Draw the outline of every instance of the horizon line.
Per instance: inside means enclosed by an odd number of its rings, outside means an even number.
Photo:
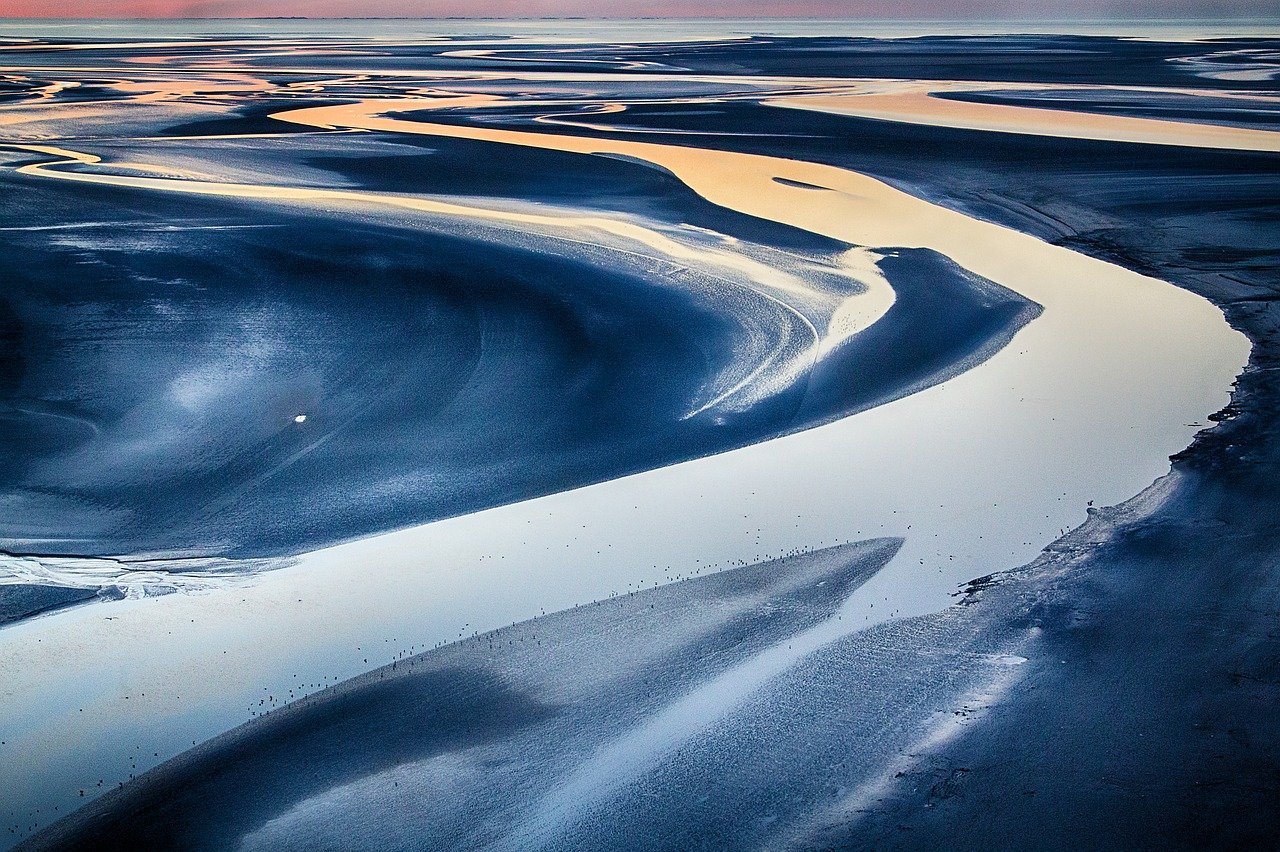
[[[189,16],[96,16],[0,15],[0,21],[158,21],[262,21],[269,20],[292,21],[460,21],[632,21],[784,21],[900,23],[1103,23],[1258,22],[1280,22],[1280,16],[1192,16],[1170,17],[1134,16],[1090,17],[1006,17],[990,16],[934,17],[902,16],[890,17],[777,15],[761,16],[711,15],[586,16],[580,15],[506,16],[500,15],[441,15],[433,16],[411,15],[384,16],[348,15],[301,15],[229,16],[217,15]]]

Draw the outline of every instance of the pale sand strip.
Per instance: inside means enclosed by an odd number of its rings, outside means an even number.
[[[1078,87],[1043,85],[951,83],[905,81],[898,83],[877,83],[864,89],[832,94],[788,96],[762,101],[769,105],[881,120],[953,128],[1092,140],[1264,152],[1280,152],[1280,131],[1073,111],[1067,102],[1059,109],[959,101],[935,97],[933,93],[1003,90],[1069,89]],[[1193,90],[1176,90],[1185,94],[1202,94]],[[1208,98],[1222,93],[1203,93]]]

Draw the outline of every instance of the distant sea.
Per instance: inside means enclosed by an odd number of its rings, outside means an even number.
[[[11,40],[43,38],[116,39],[171,37],[260,36],[394,40],[479,38],[547,42],[657,42],[718,39],[751,36],[797,37],[802,36],[904,38],[937,35],[1061,34],[1118,36],[1163,40],[1280,35],[1280,19],[1091,20],[981,21],[841,19],[422,19],[318,19],[298,18],[236,19],[24,19],[0,17],[0,38]]]

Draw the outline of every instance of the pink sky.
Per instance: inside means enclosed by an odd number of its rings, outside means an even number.
[[[793,0],[549,0],[0,0],[0,17],[230,17],[295,15],[316,17],[399,16],[434,17],[446,16],[525,17],[548,16],[628,17],[647,16],[684,17],[754,17],[983,18],[1016,18],[1039,19],[1094,17],[1142,17],[1165,18],[1184,16],[1229,17],[1275,15],[1274,0],[1041,0]]]

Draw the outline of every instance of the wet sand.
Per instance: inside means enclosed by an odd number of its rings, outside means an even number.
[[[114,727],[119,740],[144,742],[149,718],[175,719],[206,700],[195,683],[175,683],[160,654],[148,661],[144,642],[176,627],[186,634],[164,659],[202,647],[215,653],[199,659],[205,680],[248,672],[251,623],[270,615],[276,625],[326,624],[332,642],[302,669],[315,683],[363,671],[361,647],[401,648],[426,619],[437,622],[441,638],[526,616],[532,589],[549,608],[569,606],[578,595],[637,588],[662,563],[688,574],[720,559],[750,561],[751,553],[829,537],[902,536],[906,542],[897,557],[836,613],[865,627],[857,632],[825,622],[806,632],[801,649],[779,648],[745,668],[760,688],[729,696],[730,716],[755,707],[782,732],[793,697],[873,683],[880,640],[890,633],[889,654],[908,649],[880,697],[864,688],[862,701],[826,707],[867,713],[835,728],[829,741],[794,723],[789,730],[807,743],[769,736],[746,742],[788,742],[798,783],[820,783],[825,776],[805,762],[840,752],[848,726],[882,732],[905,707],[899,744],[944,742],[918,721],[933,719],[926,705],[910,702],[909,678],[939,670],[920,663],[920,649],[939,649],[966,623],[952,610],[930,617],[956,582],[1028,559],[1090,500],[1115,502],[1165,470],[1163,455],[1181,447],[1216,402],[1188,387],[1185,372],[1164,386],[1162,365],[1188,363],[1191,351],[1235,352],[1239,337],[1205,337],[1222,323],[1216,311],[1159,281],[951,210],[845,168],[746,154],[734,156],[675,145],[574,137],[379,116],[389,105],[417,100],[378,99],[326,112],[371,129],[636,156],[664,166],[710,200],[821,234],[877,247],[925,246],[1045,307],[1045,312],[1000,350],[939,385],[825,427],[719,456],[516,507],[311,554],[298,567],[269,574],[247,595],[176,596],[114,605],[111,625],[84,608],[39,620],[57,632],[20,624],[1,633],[21,656],[24,635],[61,645],[4,670],[6,679],[68,657],[63,650],[136,631],[129,700],[145,685],[149,699],[127,708],[140,727]],[[743,823],[732,814],[761,813],[760,784],[747,759],[722,772],[725,748],[706,749],[685,771],[669,762],[671,742],[651,741],[643,724],[641,740],[630,744],[639,767],[659,767],[682,784],[640,784],[640,801],[689,786],[698,771],[741,782],[739,797],[726,797],[727,812],[703,802],[697,819],[683,820],[669,807],[655,840],[675,847]],[[1014,686],[1008,672],[1025,636],[1001,621],[988,645],[965,646],[960,658],[943,655],[942,670],[976,675],[977,683],[953,683],[941,701],[992,701]],[[529,829],[552,840],[565,829],[607,845],[623,815],[646,815],[604,788],[601,811],[563,820],[553,797],[551,815]],[[178,181],[108,173],[111,166],[83,162],[37,168],[30,178],[130,189],[166,189]],[[486,623],[467,613],[425,610],[462,577],[489,606]],[[853,792],[875,789],[875,770],[895,763],[874,749],[858,767]],[[1116,387],[1087,386],[1087,397],[1114,391],[1103,417],[1082,402],[1081,377],[1117,379]],[[531,531],[484,554],[464,542],[494,537],[484,529],[524,529]],[[280,647],[277,674],[262,678],[273,696],[303,653]],[[884,477],[894,496],[839,485],[886,470],[885,463],[900,466]],[[1203,375],[1204,387],[1222,387],[1243,358],[1243,349]],[[186,736],[211,727],[193,720],[175,723],[161,749],[171,755]],[[348,615],[375,609],[387,615],[386,637],[375,636]],[[123,701],[101,694],[89,700],[98,723],[123,711]],[[620,546],[581,575],[565,576],[565,562]],[[56,773],[58,745],[27,738],[22,748],[49,756]],[[702,515],[690,526],[688,507],[722,503],[723,517]],[[423,554],[454,567],[437,577],[423,577]],[[845,681],[821,665],[835,659],[863,673]],[[1034,488],[1061,482],[1064,497],[1041,501]],[[369,589],[358,566],[376,565],[382,588]],[[802,493],[811,518],[786,514]],[[511,570],[519,558],[521,588],[509,589]],[[258,642],[252,664],[271,670]],[[896,502],[905,486],[918,501],[911,506]],[[964,452],[976,453],[983,467],[965,467]],[[802,807],[782,824],[801,829]],[[295,610],[291,600],[305,588],[306,604]],[[69,708],[90,695],[62,695]],[[1016,476],[997,482],[988,466]],[[566,787],[583,790],[590,771]],[[978,647],[985,665],[963,655]],[[1115,373],[1117,363],[1135,371],[1128,378]],[[570,528],[573,543],[555,551]],[[490,108],[473,100],[477,119]],[[957,481],[932,482],[941,471]],[[904,460],[903,445],[921,455]]]

